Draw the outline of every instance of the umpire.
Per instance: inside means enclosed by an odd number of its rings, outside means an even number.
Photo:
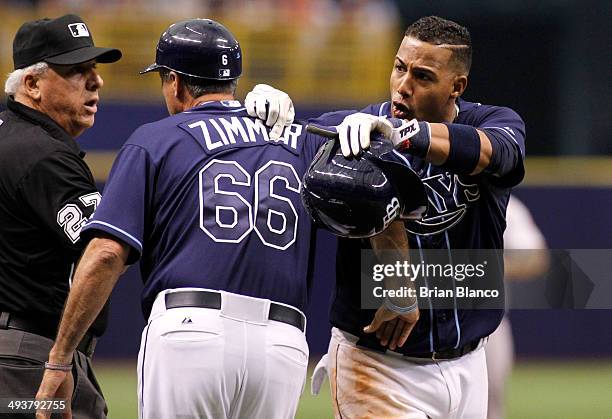
[[[74,266],[83,249],[79,236],[81,227],[95,209],[100,199],[92,174],[83,159],[84,154],[73,139],[93,125],[103,81],[96,69],[96,63],[111,63],[121,59],[121,52],[116,49],[95,47],[89,29],[79,16],[66,15],[55,19],[43,19],[24,23],[17,32],[13,44],[14,71],[9,74],[5,86],[8,109],[0,115],[0,399],[33,398],[41,381],[48,354],[54,340],[64,303],[67,297]],[[74,418],[106,418],[106,405],[91,368],[90,360],[97,338],[105,329],[106,316],[104,310],[80,344],[74,358],[72,373],[76,384],[72,404]],[[1,411],[7,412],[7,406],[0,406]]]

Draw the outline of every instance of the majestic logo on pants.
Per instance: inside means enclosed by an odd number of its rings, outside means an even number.
[[[479,199],[480,194],[478,185],[464,182],[460,180],[458,175],[447,172],[422,179],[425,187],[429,202],[428,209],[424,216],[421,220],[411,220],[406,223],[407,229],[410,233],[421,235],[431,235],[440,233],[449,229],[458,223],[464,216],[469,205]]]

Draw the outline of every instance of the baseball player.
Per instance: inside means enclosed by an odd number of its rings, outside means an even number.
[[[165,103],[172,117],[138,127],[119,152],[96,214],[83,229],[83,237],[90,240],[75,274],[75,280],[49,361],[58,368],[46,371],[37,398],[61,396],[72,392],[72,376],[66,373],[76,343],[105,301],[125,266],[139,261],[144,283],[142,307],[148,321],[142,335],[138,364],[139,418],[293,418],[305,380],[308,357],[303,309],[306,303],[312,270],[313,231],[309,217],[300,204],[301,179],[317,150],[327,140],[307,133],[301,124],[290,124],[279,139],[271,138],[261,120],[251,119],[233,94],[242,69],[242,52],[234,36],[222,25],[206,18],[176,22],[162,34],[157,47],[156,62],[142,72],[160,72]],[[278,92],[276,105],[286,96]]]
[[[525,126],[519,115],[509,108],[469,102],[460,98],[466,89],[471,62],[471,42],[468,30],[454,22],[437,17],[424,17],[408,27],[395,57],[390,79],[391,101],[368,106],[359,113],[348,111],[326,114],[311,122],[323,125],[336,125],[345,156],[356,155],[369,146],[370,131],[379,130],[394,142],[408,165],[417,173],[426,185],[429,207],[422,220],[407,221],[405,225],[410,249],[439,249],[448,251],[448,263],[452,263],[452,249],[503,249],[504,216],[511,188],[519,183],[524,175]],[[312,382],[318,383],[324,366],[329,373],[336,417],[449,418],[485,418],[487,410],[487,380],[484,345],[487,336],[496,329],[503,315],[503,310],[439,309],[430,298],[423,298],[400,316],[383,305],[376,313],[360,309],[360,290],[356,283],[360,277],[359,257],[361,249],[371,247],[368,241],[340,238],[337,243],[336,288],[330,311],[332,334],[327,357],[322,360]],[[413,120],[413,136],[407,140],[386,120],[390,117]],[[502,284],[503,271],[492,269],[490,281]]]

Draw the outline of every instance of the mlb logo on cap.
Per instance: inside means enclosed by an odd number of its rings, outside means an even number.
[[[73,37],[89,37],[90,35],[88,30],[85,24],[83,23],[72,23],[74,24],[69,24],[68,27]]]
[[[229,77],[230,75],[230,69],[220,69],[219,72],[219,76],[222,77]]]
[[[81,18],[76,15],[69,14],[54,19],[46,18],[25,22],[18,30],[13,41],[13,60],[15,69],[23,68],[41,61],[58,65],[70,65],[82,63],[95,59],[98,63],[110,63],[121,59],[121,52],[117,49],[96,47],[88,28]]]

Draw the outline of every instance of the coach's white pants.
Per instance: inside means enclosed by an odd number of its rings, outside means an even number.
[[[360,418],[445,419],[485,419],[487,410],[487,375],[484,348],[480,347],[473,351],[457,359],[436,361],[407,358],[393,354],[384,354],[360,348],[354,345],[358,338],[333,327],[328,354],[328,372],[330,379],[335,416],[342,419]]]
[[[308,358],[308,349],[304,334],[298,328],[284,323],[268,320],[269,301],[222,292],[222,309],[184,308],[165,309],[165,293],[185,290],[167,290],[157,296],[147,325],[143,332],[138,362],[138,385],[139,415],[140,419],[201,418],[219,419],[230,418],[286,419],[294,417],[305,380]]]

